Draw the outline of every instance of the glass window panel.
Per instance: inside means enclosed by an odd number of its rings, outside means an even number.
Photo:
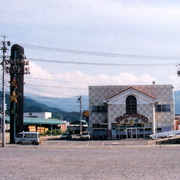
[[[92,112],[96,112],[96,106],[92,106]]]
[[[101,112],[107,112],[107,106],[101,106]]]
[[[165,105],[166,107],[165,106],[166,112],[170,112],[170,105]]]
[[[170,105],[156,105],[155,108],[156,112],[170,112]]]
[[[92,124],[92,127],[95,128],[100,128],[100,124]]]
[[[136,97],[131,95],[132,96],[128,96],[126,99],[126,113],[137,113],[137,102]]]
[[[96,112],[100,112],[100,106],[96,106]]]
[[[31,138],[36,138],[38,136],[35,134],[31,134]]]

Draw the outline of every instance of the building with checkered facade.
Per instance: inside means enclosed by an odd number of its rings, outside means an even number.
[[[89,107],[90,111],[89,118],[89,130],[92,138],[115,138],[119,139],[126,138],[144,138],[149,137],[150,134],[154,133],[167,131],[172,130],[173,126],[174,118],[174,110],[173,89],[172,85],[142,85],[128,86],[89,86]]]

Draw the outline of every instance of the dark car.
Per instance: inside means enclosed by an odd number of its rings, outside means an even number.
[[[71,134],[62,134],[60,137],[60,139],[71,139],[72,138]]]

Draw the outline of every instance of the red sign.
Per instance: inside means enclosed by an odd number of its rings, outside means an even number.
[[[142,114],[138,113],[130,114],[132,113],[124,113],[123,115],[116,118],[116,122],[121,123],[121,121],[125,120],[123,121],[127,120],[127,118],[131,117],[132,118],[136,118],[145,122],[148,122],[148,118]]]

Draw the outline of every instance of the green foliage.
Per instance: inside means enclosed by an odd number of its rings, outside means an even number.
[[[53,112],[52,115],[52,117],[57,119],[64,120],[70,122],[72,122],[78,120],[80,117],[79,112],[62,112],[64,113],[58,112]]]
[[[54,136],[61,135],[63,133],[58,129],[54,129],[56,130],[51,130],[53,131],[49,130],[45,133],[41,135],[45,136],[47,135],[50,136],[51,136],[51,134]]]

